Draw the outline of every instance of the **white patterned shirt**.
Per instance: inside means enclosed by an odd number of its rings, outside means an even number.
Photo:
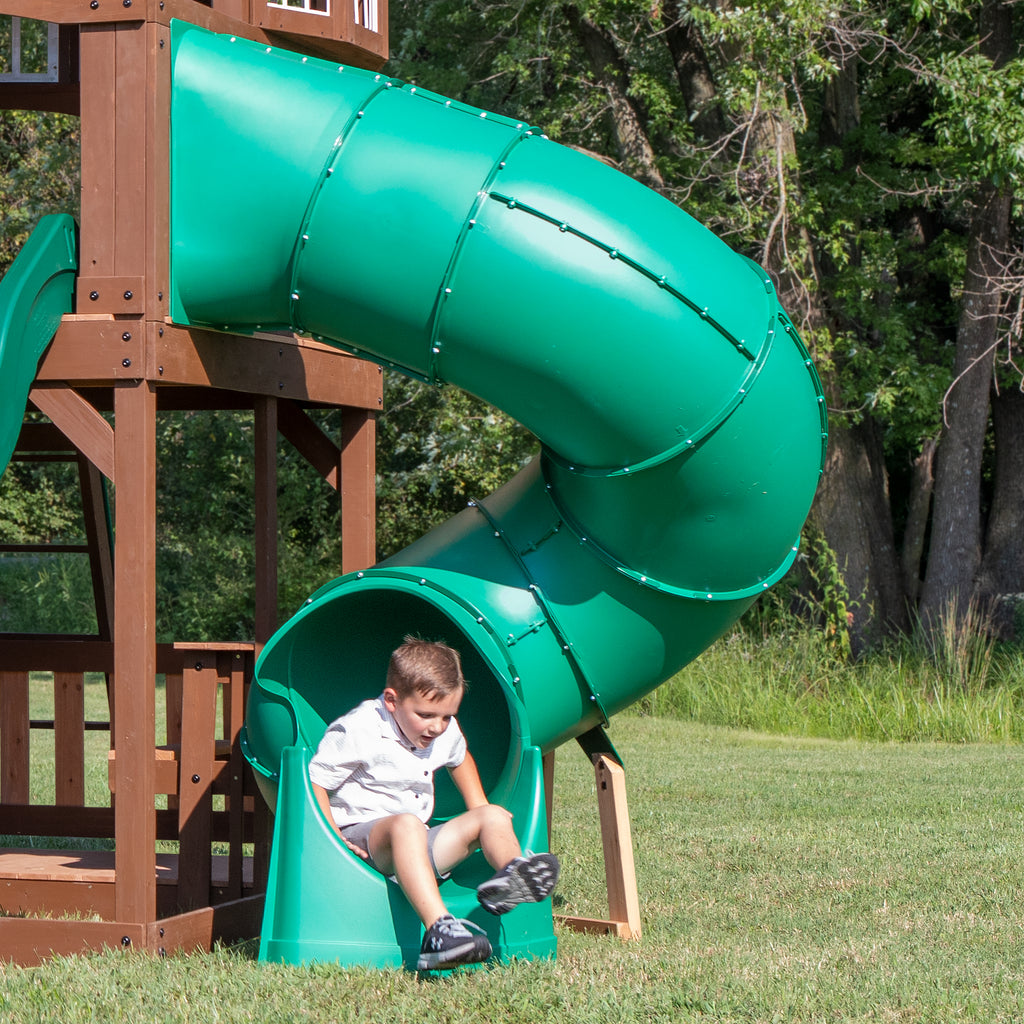
[[[464,760],[467,748],[461,729],[454,717],[444,732],[423,749],[417,748],[408,741],[379,696],[364,702],[329,725],[309,766],[310,780],[328,792],[334,822],[340,827],[402,813],[412,813],[426,823],[432,815],[434,803],[433,773],[440,767],[455,768]]]

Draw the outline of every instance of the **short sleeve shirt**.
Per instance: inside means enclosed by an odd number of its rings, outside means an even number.
[[[456,720],[452,719],[447,729],[426,748],[418,749],[407,740],[382,699],[378,698],[363,703],[330,724],[310,764],[309,773],[311,781],[327,790],[335,823],[340,827],[402,813],[411,813],[426,823],[432,815],[434,803],[433,773],[440,767],[454,768],[463,762],[466,754],[466,742]]]

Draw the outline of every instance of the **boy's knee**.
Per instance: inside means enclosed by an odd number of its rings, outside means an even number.
[[[420,833],[425,833],[424,823],[417,817],[410,813],[402,813],[394,816],[391,820],[391,826],[390,830],[392,834],[413,835]]]
[[[379,849],[385,850],[399,845],[408,846],[416,843],[417,839],[422,837],[425,845],[426,830],[422,821],[414,815],[409,813],[400,813],[384,819],[371,835],[371,843],[380,844]]]
[[[488,804],[479,808],[482,820],[482,827],[499,828],[504,828],[511,829],[512,816],[508,810],[501,806],[496,804]]]

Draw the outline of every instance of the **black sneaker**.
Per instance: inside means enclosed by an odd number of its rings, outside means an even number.
[[[550,895],[558,880],[560,868],[558,859],[549,852],[516,858],[490,879],[477,888],[477,897],[482,906],[492,914],[499,915],[506,913],[523,902],[538,902]]]
[[[441,917],[430,926],[425,935],[417,965],[418,970],[444,969],[461,965],[481,962],[489,958],[493,950],[484,932],[469,921],[459,920],[449,914]]]

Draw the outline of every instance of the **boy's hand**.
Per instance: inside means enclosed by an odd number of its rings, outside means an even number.
[[[340,830],[338,830],[338,834],[345,846],[357,856],[364,860],[369,861],[369,855],[367,851],[357,846],[351,842],[342,835]]]

